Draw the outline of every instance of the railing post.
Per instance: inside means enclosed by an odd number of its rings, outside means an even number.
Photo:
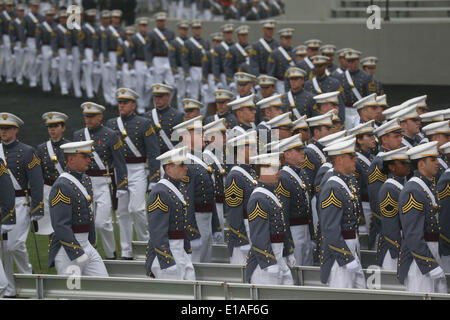
[[[386,21],[390,21],[389,10],[389,0],[386,0],[386,9],[385,16],[384,20]]]

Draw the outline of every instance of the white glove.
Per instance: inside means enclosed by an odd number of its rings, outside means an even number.
[[[179,73],[174,75],[174,80],[176,83],[180,81],[180,74]]]
[[[285,258],[286,264],[289,266],[287,267],[293,268],[296,264],[296,260],[294,254],[292,254],[286,257]]]
[[[236,90],[236,84],[237,83],[233,82],[232,83],[231,82],[229,86],[231,90]]]
[[[220,232],[217,232],[213,233],[213,240],[215,243],[219,243],[223,242],[223,237],[222,232],[218,231]]]
[[[110,68],[111,67],[111,63],[108,61],[109,62],[105,62],[104,65],[106,68]]]
[[[152,183],[149,183],[148,187],[148,191],[151,191],[154,186],[156,183],[154,182],[150,182]]]
[[[163,270],[170,273],[176,273],[177,271],[177,267],[178,266],[174,265],[169,267],[165,269]]]
[[[135,69],[130,69],[129,72],[131,76],[135,76],[136,74],[136,73]]]
[[[191,247],[192,248],[199,248],[201,246],[201,242],[200,239],[194,239],[196,240],[192,240],[190,241]]]
[[[69,62],[72,62],[73,60],[73,56],[72,55],[68,55],[67,58]]]
[[[207,84],[202,84],[202,91],[207,92],[209,89],[209,85]]]
[[[83,267],[88,264],[89,258],[86,253],[83,253],[80,257],[76,258],[75,261],[78,266]]]
[[[153,76],[155,69],[153,66],[148,68],[149,74],[150,72]]]
[[[15,225],[13,224],[9,225],[1,225],[1,233],[5,233],[9,232],[13,229]]]
[[[272,274],[276,274],[279,273],[279,266],[277,264],[271,265],[261,270],[268,272]]]
[[[38,215],[40,216],[31,216],[31,221],[38,221],[43,218],[43,215]]]
[[[128,195],[128,191],[126,190],[117,190],[116,193],[116,197],[119,198],[122,196],[126,195],[127,193]]]
[[[259,85],[255,85],[254,88],[255,91],[259,91],[261,87]]]
[[[429,272],[428,275],[433,279],[435,279],[444,278],[445,276],[444,270],[439,266]]]
[[[87,59],[83,59],[81,63],[82,63],[83,66],[86,66],[88,63]]]
[[[216,87],[218,90],[223,89],[224,89],[224,87],[222,83],[223,82],[218,82],[217,84],[216,82]]]
[[[359,263],[356,259],[351,262],[345,265],[345,267],[348,271],[352,272],[356,272],[360,270],[361,268]]]
[[[245,245],[241,246],[238,248],[242,251],[249,251],[251,247],[250,248],[250,244]]]
[[[192,81],[192,79],[189,75],[188,78],[187,76],[185,80],[186,82],[187,83],[191,83]]]

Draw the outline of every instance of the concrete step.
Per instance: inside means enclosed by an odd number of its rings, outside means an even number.
[[[389,8],[389,13],[390,17],[395,18],[439,18],[450,17],[450,6],[446,7],[413,7],[409,8],[393,7]],[[366,10],[367,7],[349,7],[347,8],[340,8],[332,9],[332,18],[365,18],[370,17]],[[381,16],[384,17],[386,10],[384,7],[381,7]]]

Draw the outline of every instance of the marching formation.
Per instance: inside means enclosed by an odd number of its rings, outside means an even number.
[[[139,31],[125,41],[106,15],[100,37],[89,22],[84,23],[78,39],[92,41],[79,51],[83,67],[92,71],[98,66],[106,73],[101,85],[107,106],[117,106],[118,116],[106,121],[102,118],[106,106],[90,101],[80,104],[85,127],[75,131],[71,141],[64,138],[68,116],[61,112],[50,111],[41,115],[50,139],[35,148],[16,140],[23,121],[12,113],[0,112],[0,163],[1,243],[0,294],[14,296],[13,262],[20,273],[32,273],[25,244],[31,224],[31,233],[49,235],[48,267],[56,267],[58,274],[70,275],[76,267],[86,276],[109,276],[96,247],[100,237],[107,259],[117,259],[120,245],[122,259],[133,260],[132,242],[134,232],[138,240],[147,242],[146,275],[161,279],[195,280],[193,262],[211,262],[212,243],[227,243],[231,264],[246,264],[248,283],[293,285],[290,267],[320,265],[322,283],[338,288],[367,288],[359,256],[359,233],[369,233],[369,245],[377,250],[377,264],[384,270],[396,271],[400,282],[410,291],[447,293],[445,273],[450,271],[450,211],[447,206],[450,200],[450,108],[429,112],[425,95],[410,99],[396,106],[389,106],[380,84],[373,76],[377,60],[374,56],[360,60],[361,52],[350,48],[338,50],[315,39],[306,41],[305,45],[292,49],[292,29],[279,30],[280,42],[272,38],[276,22],[269,20],[262,23],[264,36],[254,44],[248,45],[249,26],[223,25],[223,34],[214,34],[212,50],[201,36],[201,21],[179,22],[179,38],[164,27],[165,13],[156,15],[157,27],[147,35],[147,20],[138,20]],[[65,48],[51,48],[55,35],[45,36],[50,20],[37,26],[35,37],[49,40],[37,53],[49,52],[50,61],[58,58],[64,69],[70,59]],[[94,72],[83,71],[83,81],[78,82],[93,101],[95,89]],[[42,87],[51,83],[41,64]],[[121,239],[115,239],[113,228],[116,216]],[[135,50],[117,54],[123,42]],[[331,60],[336,53],[339,57],[339,68]],[[170,106],[173,98],[179,101],[178,108]],[[233,32],[237,33],[239,42],[232,43]],[[186,38],[190,25],[194,36]],[[117,64],[122,57],[127,63]]]

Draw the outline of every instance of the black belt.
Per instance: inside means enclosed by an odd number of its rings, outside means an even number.
[[[152,56],[157,57],[168,57],[168,55],[167,54],[163,55],[165,54],[155,54]]]
[[[185,231],[183,230],[181,231],[169,231],[168,234],[168,238],[174,240],[184,239],[185,235]]]
[[[53,186],[53,184],[54,184],[56,180],[52,179],[50,179],[44,178],[44,184],[49,186]]]
[[[308,225],[309,223],[309,219],[306,217],[302,217],[298,218],[291,218],[289,221],[289,222],[291,226],[302,225]]]
[[[425,241],[430,242],[438,242],[439,240],[439,234],[437,233],[424,233],[424,237]]]
[[[215,199],[216,203],[220,203],[220,204],[224,202],[224,196],[222,195],[218,195],[214,197],[216,198]]]
[[[136,58],[136,60],[141,61],[145,61],[145,58]]]
[[[19,190],[15,190],[15,197],[23,197],[27,195],[28,194],[30,194],[30,189],[23,189]]]
[[[72,229],[74,233],[86,233],[90,232],[91,226],[91,224],[84,224],[82,225],[76,225],[72,226]]]
[[[285,238],[285,235],[283,234],[276,234],[274,235],[270,235],[270,239],[272,243],[280,243],[284,242]]]
[[[195,204],[195,212],[212,212],[213,210],[213,205],[211,204]]]
[[[125,159],[126,163],[131,164],[141,163],[145,163],[146,161],[146,157],[126,157]]]
[[[105,176],[107,173],[107,171],[105,170],[88,170],[87,169],[86,174],[90,176],[97,177]]]
[[[202,67],[202,64],[197,64],[191,63],[191,66],[200,67]]]
[[[356,239],[356,231],[354,230],[348,230],[346,231],[341,231],[341,233],[344,239]]]

